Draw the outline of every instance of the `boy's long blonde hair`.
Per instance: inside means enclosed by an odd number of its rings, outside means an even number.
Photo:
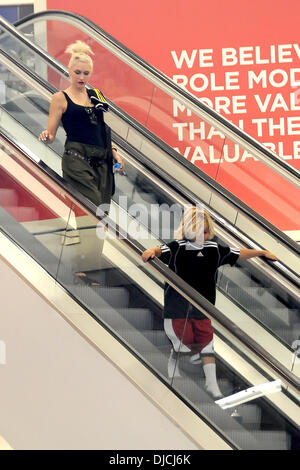
[[[71,44],[66,48],[65,52],[72,55],[71,56],[68,66],[69,68],[73,66],[73,65],[76,60],[88,63],[93,69],[93,61],[91,57],[94,54],[92,50],[89,45],[80,40],[75,41],[77,42]]]
[[[212,239],[215,235],[214,225],[212,220],[208,212],[203,208],[199,206],[192,206],[184,209],[183,215],[179,226],[174,235],[176,240],[185,239],[202,242],[204,241],[204,232],[205,224],[206,222],[207,235],[207,239]]]

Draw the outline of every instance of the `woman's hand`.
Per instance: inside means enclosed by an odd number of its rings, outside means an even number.
[[[45,143],[49,143],[53,142],[54,138],[55,137],[46,130],[43,130],[39,137],[39,140]]]
[[[121,168],[118,170],[120,171],[124,169],[124,160],[118,152],[114,149],[112,149],[113,157],[116,162],[116,163],[120,163],[121,164]]]

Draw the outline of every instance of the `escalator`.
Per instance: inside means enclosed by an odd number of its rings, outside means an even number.
[[[241,448],[295,448],[297,444],[297,412],[289,417],[289,406],[294,406],[298,393],[290,389],[284,396],[283,404],[266,398],[258,399],[254,404],[238,406],[238,419],[217,407],[204,392],[200,367],[196,372],[183,356],[180,360],[183,377],[167,379],[166,375],[170,346],[163,331],[161,315],[163,286],[165,279],[149,267],[141,266],[137,257],[128,252],[125,242],[121,245],[117,240],[105,241],[99,259],[95,259],[94,243],[100,241],[94,237],[96,222],[90,213],[96,210],[84,202],[89,211],[59,196],[60,191],[56,185],[61,184],[59,164],[60,150],[63,140],[58,139],[57,148],[46,148],[31,136],[38,136],[47,118],[45,103],[51,96],[51,86],[41,86],[42,98],[38,104],[34,87],[21,93],[17,90],[10,102],[5,103],[1,111],[2,149],[9,158],[2,154],[1,167],[1,200],[2,204],[1,226],[8,236],[14,236],[16,241],[26,240],[26,249],[45,268],[100,321],[106,325],[152,369],[161,377],[203,417],[215,426],[234,447]],[[282,282],[282,273],[263,262],[245,264],[230,272],[224,269],[219,279],[220,307],[226,311],[226,301],[230,303],[228,316],[232,315],[233,305],[247,311],[240,320],[244,330],[249,333],[254,325],[261,333],[266,330],[275,340],[273,355],[280,350],[279,356],[283,364],[295,367],[290,341],[297,338],[298,303],[294,288],[294,269],[287,273],[287,278]],[[172,178],[164,176],[159,168],[152,164],[130,143],[115,133],[114,139],[126,158],[126,175],[117,175],[116,211],[119,223],[121,219],[127,223],[126,229],[135,223],[130,214],[120,218],[120,196],[126,195],[128,206],[142,201],[144,205],[165,202],[170,208],[174,202],[180,205],[199,202]],[[226,396],[256,383],[251,378],[251,372],[242,372],[232,359],[241,360],[235,341],[228,343],[228,331],[221,328],[216,321],[218,368],[222,391]],[[146,232],[140,238],[142,248],[166,239],[150,220],[152,232],[151,240]],[[33,164],[22,156],[23,152],[36,162],[42,154],[44,161],[37,164],[53,178],[45,182],[43,173],[37,174]],[[218,221],[218,236],[221,241],[236,240],[225,225]],[[264,362],[258,369],[265,382],[271,379]],[[89,284],[83,279],[74,278],[75,271],[85,271],[89,277]],[[246,355],[247,368],[255,367],[252,358]],[[19,88],[22,81],[19,75],[15,81]],[[28,75],[24,83],[28,88],[30,79]],[[179,219],[174,212],[174,226]],[[24,171],[17,170],[16,162]],[[56,200],[50,196],[54,190]],[[282,352],[287,354],[286,364]],[[41,187],[47,187],[46,194]]]
[[[270,352],[287,367],[296,371],[292,344],[299,338],[299,301],[298,297],[299,277],[299,247],[284,234],[239,201],[233,195],[219,187],[216,182],[193,173],[193,168],[182,166],[175,152],[165,144],[111,104],[112,112],[108,114],[107,120],[114,130],[113,136],[116,145],[123,149],[127,165],[126,176],[118,176],[117,190],[114,200],[118,206],[123,205],[124,210],[135,203],[143,203],[150,214],[149,227],[155,227],[155,215],[151,216],[151,204],[166,204],[170,207],[175,203],[180,205],[200,203],[208,208],[217,223],[219,240],[229,244],[254,248],[263,247],[275,252],[281,261],[277,263],[266,263],[259,260],[243,263],[234,270],[223,268],[219,277],[219,301],[223,311],[225,304],[228,317],[233,318],[238,325],[249,330],[255,328],[262,344],[270,348]],[[61,175],[60,162],[65,136],[61,127],[58,131],[56,142],[47,148],[35,139],[32,143],[32,135],[37,136],[46,126],[48,115],[48,108],[52,93],[56,90],[52,84],[40,79],[40,75],[25,67],[4,52],[9,47],[4,47],[2,53],[3,65],[8,68],[9,82],[16,85],[8,85],[8,101],[2,106],[1,124],[3,129],[11,129],[17,125],[16,135],[20,136],[27,149],[35,150],[35,155],[42,155],[43,161],[57,173]],[[49,56],[35,58],[33,68],[40,72],[47,69],[47,76],[54,82],[66,74],[66,70]],[[156,189],[162,180],[173,192],[170,198]],[[32,52],[26,43],[22,43],[20,56],[32,57]],[[14,50],[18,51],[18,41],[10,35],[2,40],[14,45]],[[157,240],[169,241],[167,236],[160,231],[154,230]],[[159,184],[153,184],[153,171],[159,176]],[[150,172],[147,177],[140,176],[147,168]],[[166,162],[168,166],[168,175],[164,169]],[[180,218],[175,216],[174,225]],[[24,71],[27,77],[24,81]]]

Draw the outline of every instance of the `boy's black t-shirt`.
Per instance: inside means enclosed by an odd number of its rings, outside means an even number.
[[[210,240],[204,242],[201,246],[186,240],[174,240],[167,244],[161,246],[162,253],[160,259],[166,264],[179,276],[213,304],[215,304],[216,296],[216,291],[217,269],[221,266],[227,264],[234,265],[238,259],[240,254],[240,250],[235,248],[231,248]],[[177,291],[167,284],[165,290],[164,318],[185,318],[189,310],[189,318],[195,318],[202,319],[206,317],[198,310],[190,305]]]

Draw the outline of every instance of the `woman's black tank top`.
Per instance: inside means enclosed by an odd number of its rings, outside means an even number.
[[[104,148],[106,147],[105,130],[102,112],[96,111],[94,107],[91,107],[79,105],[73,102],[66,92],[63,92],[67,101],[67,108],[62,117],[62,123],[67,136],[67,141],[79,142],[81,143],[99,146]]]

